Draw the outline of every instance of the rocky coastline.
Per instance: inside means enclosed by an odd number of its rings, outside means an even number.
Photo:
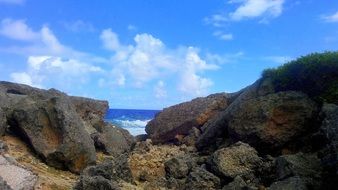
[[[27,189],[74,189],[78,190],[145,189],[149,190],[162,189],[173,189],[177,190],[192,189],[252,190],[317,189],[336,189],[338,184],[338,53],[328,53],[308,55],[277,69],[265,71],[260,79],[251,85],[236,93],[219,93],[199,98],[163,109],[146,127],[147,135],[133,137],[128,131],[105,122],[104,116],[108,108],[108,102],[79,97],[70,96],[55,89],[43,90],[24,85],[7,82],[0,82],[0,189],[6,190]]]

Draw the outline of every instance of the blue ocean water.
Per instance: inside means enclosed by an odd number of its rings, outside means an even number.
[[[148,122],[156,116],[154,115],[160,111],[158,110],[147,110],[127,109],[109,109],[106,114],[105,119],[106,121],[111,123],[116,126],[122,127],[122,128],[126,129],[133,135],[145,134],[145,127]]]

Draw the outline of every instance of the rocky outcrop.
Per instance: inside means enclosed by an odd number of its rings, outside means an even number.
[[[292,140],[294,140],[305,132],[309,132],[313,131],[314,122],[318,112],[317,104],[302,93],[290,91],[288,92],[271,93],[267,95],[255,97],[250,95],[251,98],[247,98],[249,95],[245,91],[222,113],[213,119],[207,122],[208,128],[201,136],[196,144],[197,148],[202,149],[210,146],[207,144],[216,144],[218,139],[224,140],[229,139],[233,141],[243,141],[263,151],[276,150]]]
[[[14,190],[33,190],[35,184],[37,180],[37,176],[35,175],[30,171],[18,165],[18,164],[14,159],[7,155],[0,155],[0,189],[9,190],[13,189]]]
[[[254,172],[256,168],[260,167],[262,164],[262,159],[257,155],[257,151],[249,145],[241,142],[239,142],[231,146],[218,150],[211,156],[209,164],[212,171],[220,176],[228,178],[234,178],[237,176],[244,176]]]
[[[268,95],[244,101],[236,102],[227,110],[227,114],[224,119],[227,120],[229,136],[235,140],[240,140],[248,143],[253,146],[262,150],[274,149],[282,146],[307,132],[313,131],[312,125],[318,112],[317,104],[310,99],[305,94],[291,91],[289,92],[282,92]]]
[[[195,168],[189,175],[187,179],[186,185],[186,189],[204,189],[209,190],[218,189],[221,187],[221,183],[219,178],[213,174],[206,170],[202,168]]]
[[[221,94],[216,94],[203,98],[197,98],[189,102],[182,103],[165,109],[161,112],[157,114],[155,118],[148,123],[145,130],[154,143],[159,143],[174,142],[181,141],[184,137],[188,135],[190,130],[194,128],[194,127],[198,129],[207,121],[221,111],[223,111],[229,104],[226,93],[219,93]]]
[[[53,97],[53,98],[37,101],[32,98],[26,98],[21,101],[12,108],[12,113],[9,117],[11,117],[10,124],[14,130],[24,138],[27,139],[34,149],[49,165],[62,169],[68,169],[74,172],[79,172],[87,166],[87,165],[94,164],[96,159],[95,154],[95,149],[92,141],[89,135],[85,130],[80,118],[76,113],[72,105],[67,98],[57,97]]]
[[[6,130],[7,124],[6,116],[5,113],[1,108],[0,106],[0,137],[4,135]]]

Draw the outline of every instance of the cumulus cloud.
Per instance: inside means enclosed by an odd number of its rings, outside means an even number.
[[[221,40],[228,41],[233,40],[233,34],[229,33],[225,33],[221,31],[217,31],[212,34],[217,37]]]
[[[154,88],[154,93],[156,98],[161,99],[167,97],[167,92],[165,88],[165,83],[161,80],[159,81],[158,81]]]
[[[154,89],[156,97],[160,97],[160,94],[165,94],[164,83],[162,79],[164,77],[171,77],[178,81],[177,82],[178,90],[184,94],[192,96],[201,95],[205,94],[210,86],[212,85],[212,81],[201,76],[204,70],[208,70],[217,69],[218,67],[213,64],[209,64],[199,56],[197,49],[190,47],[180,47],[175,49],[167,48],[162,41],[147,33],[137,34],[134,38],[134,44],[121,44],[116,33],[115,33],[110,29],[104,29],[102,32],[100,37],[105,48],[112,51],[113,55],[111,61],[113,66],[112,73],[114,73],[115,79],[115,84],[123,85],[131,83],[133,87],[142,87],[149,82],[155,80],[161,80]]]
[[[331,15],[323,16],[322,15],[322,19],[326,22],[338,23],[338,10],[337,12]]]
[[[38,85],[33,84],[31,76],[25,72],[14,72],[16,73],[11,73],[11,75],[10,76],[13,82],[24,84],[36,87],[41,87]]]

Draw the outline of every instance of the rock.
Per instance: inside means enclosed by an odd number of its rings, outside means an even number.
[[[8,152],[8,147],[6,143],[4,141],[0,140],[0,155],[6,152],[7,150]]]
[[[4,135],[7,127],[7,123],[6,116],[5,112],[1,109],[1,106],[0,109],[0,137]]]
[[[229,115],[229,111],[231,107],[236,107],[239,103],[244,102],[248,100],[269,94],[274,93],[274,89],[272,83],[268,78],[264,80],[260,79],[254,83],[238,92],[229,95],[229,105],[226,110],[218,113],[212,118],[205,123],[201,128],[202,130],[202,134],[198,139],[195,145],[200,151],[204,151],[208,149],[214,150],[218,148],[222,143],[228,139],[228,129],[227,116]]]
[[[30,171],[18,165],[14,159],[6,155],[0,155],[0,190],[3,186],[5,190],[6,188],[16,190],[33,190],[34,186],[37,181],[38,177],[35,175]]]
[[[92,141],[89,135],[85,130],[80,118],[75,111],[74,107],[68,99],[61,96],[47,99],[37,100],[34,98],[24,98],[12,108],[12,113],[10,116],[10,124],[13,131],[29,142],[37,153],[51,166],[62,169],[68,169],[71,171],[78,173],[88,165],[94,164],[96,160],[95,149]]]
[[[261,151],[270,151],[280,147],[304,134],[313,131],[313,122],[318,110],[316,103],[311,100],[303,93],[290,91],[286,92],[281,92],[247,100],[245,101],[235,102],[228,108],[224,119],[227,121],[229,136],[235,140],[240,140],[248,143]]]
[[[80,180],[80,182],[78,182],[74,188],[74,190],[120,190],[119,186],[115,183],[101,176],[96,176],[90,177],[86,176],[82,176]]]
[[[262,159],[257,155],[257,151],[249,145],[241,142],[238,142],[230,147],[221,149],[216,151],[211,157],[209,163],[210,169],[220,176],[228,178],[234,178],[237,176],[244,176],[254,172],[254,170],[262,165]]]
[[[130,151],[132,145],[133,145],[134,141],[134,137],[126,130],[119,127],[117,127],[107,123],[104,124],[104,125],[100,127],[98,132],[91,134],[91,138],[94,140],[94,144],[97,150],[101,150],[106,153],[114,156],[118,156],[126,152]]]
[[[0,179],[0,189],[3,190],[11,190],[13,189],[9,186],[8,185],[2,178],[1,176]]]
[[[268,189],[269,190],[296,190],[294,189],[301,190],[308,190],[308,189],[304,181],[299,177],[291,177],[282,181],[278,181],[273,183]]]
[[[242,189],[251,190],[255,190],[259,189],[253,186],[249,186],[240,176],[236,176],[238,177],[235,177],[233,181],[223,187],[222,190],[244,190]]]
[[[197,167],[199,168],[195,168],[192,172],[191,171],[187,179],[186,186],[185,190],[186,189],[203,189],[207,190],[220,189],[220,179],[216,176],[204,169]]]
[[[166,175],[169,177],[174,177],[172,178],[180,179],[186,177],[189,172],[189,166],[186,161],[183,157],[175,157],[169,160],[164,163],[166,172]]]
[[[147,140],[148,139],[148,135],[146,134],[141,134],[136,136],[135,137],[135,141],[138,142],[142,142]]]
[[[302,178],[307,185],[316,188],[320,187],[321,176],[322,170],[320,166],[320,160],[314,155],[308,155],[301,153],[296,153],[298,154],[290,155],[285,155],[281,156],[276,159],[276,174],[279,180],[281,180],[285,179],[289,177],[298,176]]]
[[[324,148],[321,153],[321,158],[322,164],[325,168],[329,169],[330,168],[334,170],[333,173],[338,173],[338,106],[334,104],[324,104],[321,113],[322,117],[324,118],[320,129],[321,134],[326,138],[327,144]]]
[[[149,122],[146,127],[146,131],[149,136],[155,144],[158,143],[174,142],[180,140],[176,137],[184,136],[188,135],[190,130],[194,127],[199,128],[207,121],[219,112],[224,110],[228,106],[227,95],[224,93],[220,93],[218,94],[214,94],[204,98],[197,98],[189,102],[182,103],[165,109],[161,112],[156,115],[154,119]]]

